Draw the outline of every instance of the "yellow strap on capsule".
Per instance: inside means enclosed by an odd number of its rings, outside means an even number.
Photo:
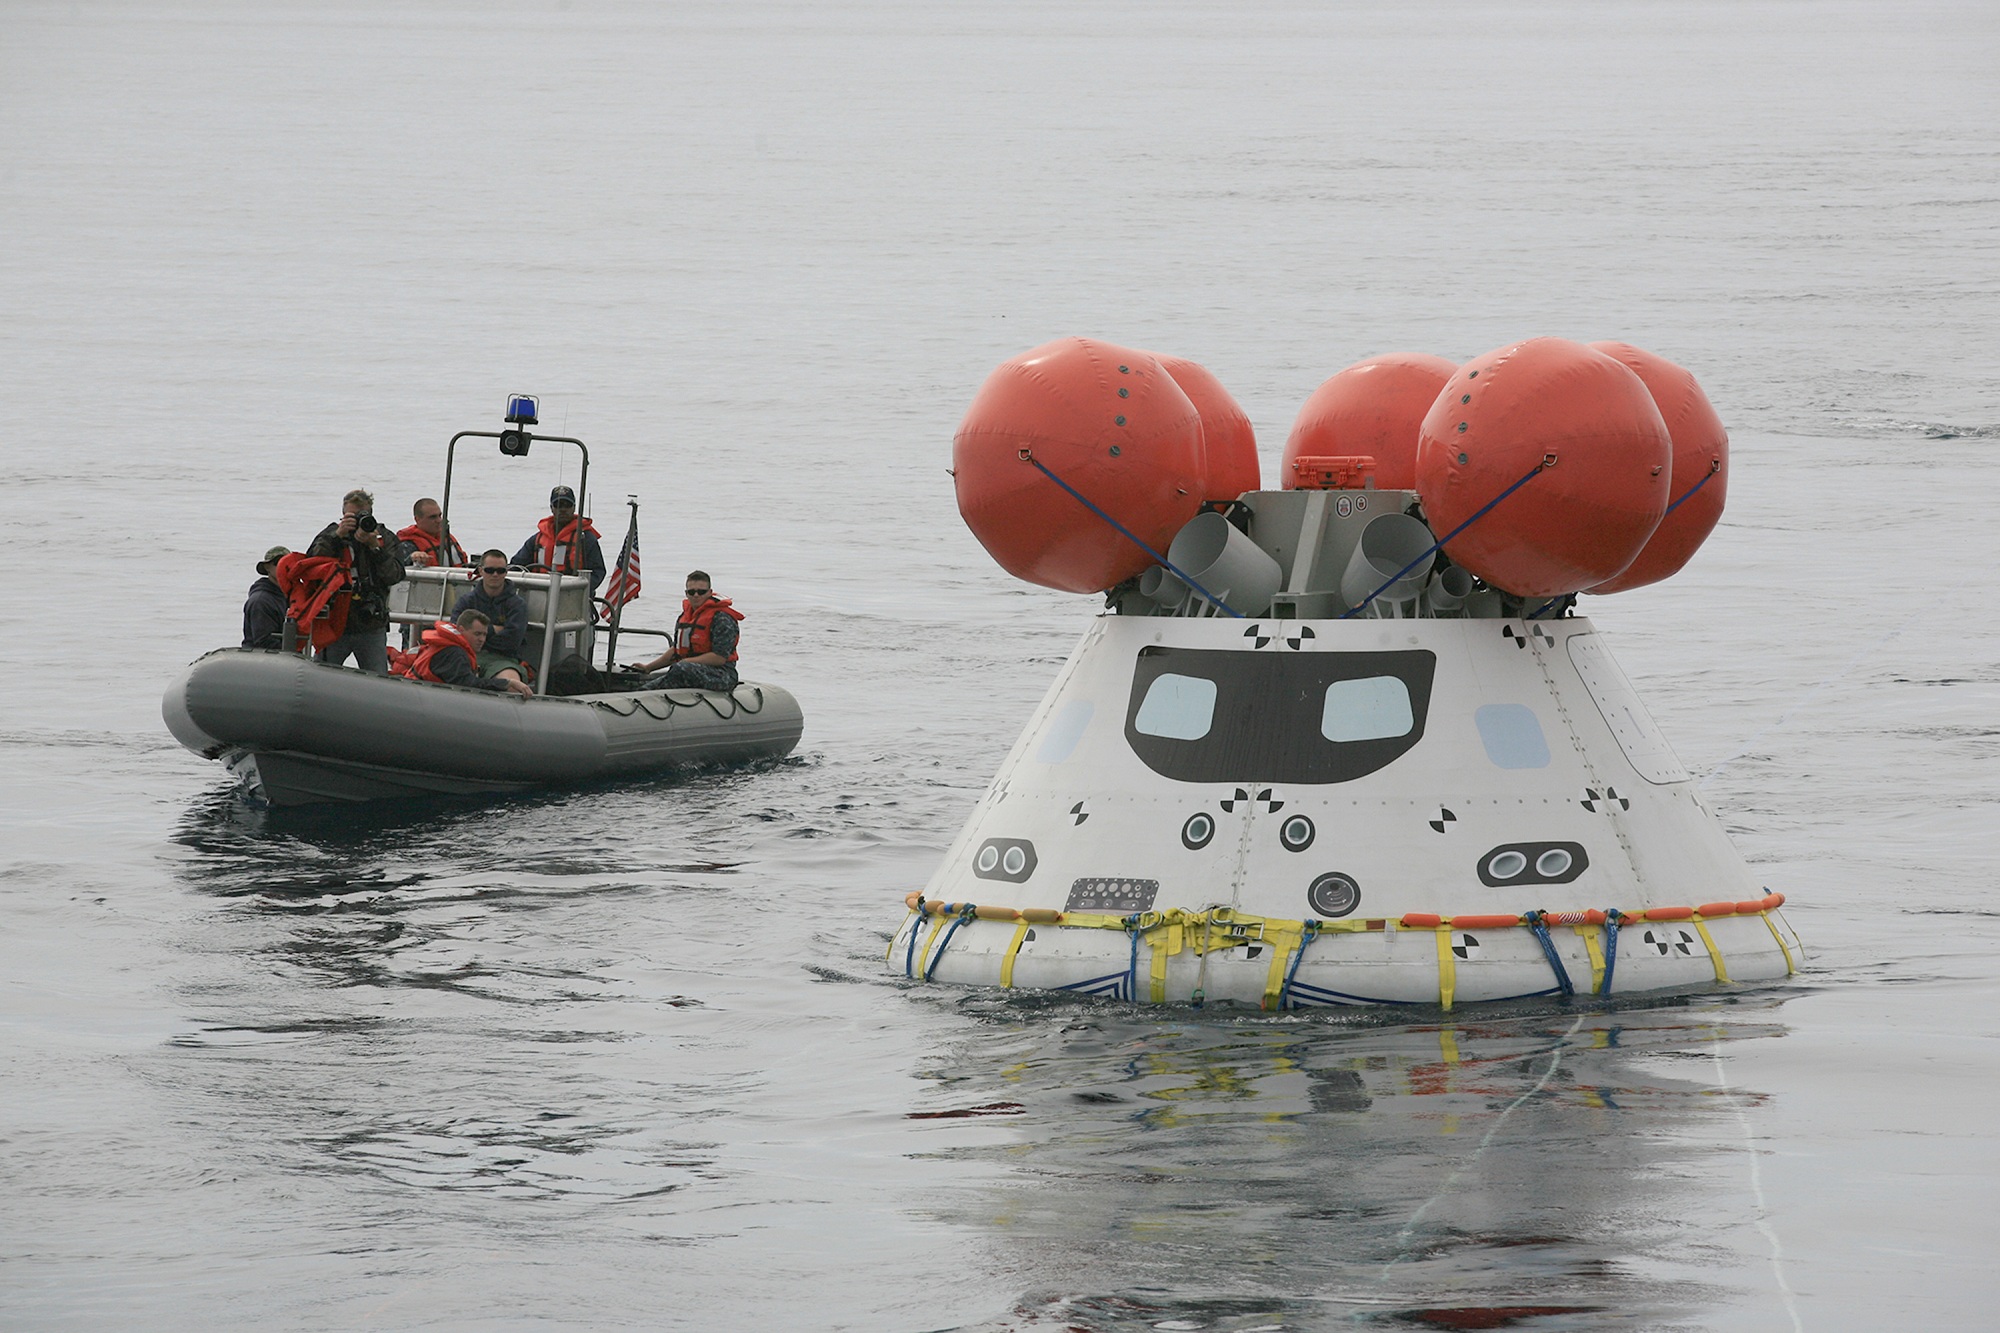
[[[1177,909],[1167,914],[1167,919],[1147,932],[1152,949],[1149,974],[1150,984],[1150,998],[1153,1003],[1164,1003],[1168,960],[1183,949],[1186,941],[1186,931],[1183,914]]]
[[[931,948],[949,918],[941,912],[936,918],[932,930],[922,946],[914,974],[920,979],[925,976]]]
[[[1589,957],[1592,976],[1590,994],[1601,993],[1606,964],[1601,944],[1601,928],[1593,925],[1579,924],[1571,928],[1582,937]]]
[[[1018,952],[1030,928],[1030,923],[1024,920],[1017,924],[1009,945],[1004,955],[1000,973],[1000,985],[1005,988],[1011,988],[1013,984],[1013,972]]]
[[[1128,927],[1126,918],[1101,914],[1062,912],[1059,921],[1053,923],[1065,927],[1077,927],[1126,931]],[[1140,929],[1147,929],[1151,923],[1142,919]]]
[[[1455,992],[1455,956],[1452,951],[1450,922],[1447,917],[1435,928],[1439,966],[1439,991],[1441,1008],[1447,1011],[1451,1009]]]
[[[1716,979],[1719,983],[1729,984],[1730,980],[1722,956],[1699,913],[1695,913],[1690,919],[1700,935],[1709,954]]]
[[[1264,937],[1265,943],[1272,948],[1272,956],[1267,972],[1266,983],[1260,1008],[1267,1011],[1276,1009],[1283,990],[1290,961],[1294,951],[1303,947],[1303,931],[1267,922]]]
[[[1796,971],[1792,955],[1769,911],[1759,913],[1776,941],[1787,963],[1787,975],[1791,977]]]

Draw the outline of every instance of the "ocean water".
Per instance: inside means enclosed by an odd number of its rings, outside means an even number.
[[[16,503],[0,643],[0,1323],[11,1329],[1818,1329],[1991,1327],[2000,1028],[1999,639],[1985,605],[2000,435],[2000,11],[1976,3],[730,4],[11,4],[0,15],[0,474]],[[1333,370],[1387,349],[1467,357],[1531,334],[1632,340],[1693,368],[1733,431],[1730,509],[1702,554],[1676,579],[1589,608],[1812,954],[1795,983],[1682,999],[1420,1015],[1202,1013],[906,985],[879,965],[904,892],[921,885],[1091,614],[1093,602],[1013,583],[958,522],[944,468],[958,415],[998,360],[1072,332],[1199,359],[1244,402],[1271,465],[1298,404]],[[451,432],[494,428],[508,391],[541,394],[545,427],[590,442],[592,505],[613,541],[637,495],[653,617],[695,564],[744,607],[746,674],[793,688],[809,719],[799,753],[768,771],[496,801],[259,814],[161,728],[158,695],[186,661],[237,636],[239,602],[265,546],[302,543],[362,484],[388,514],[439,487]],[[469,457],[452,501],[462,536],[512,550],[575,464],[540,448],[525,462]]]

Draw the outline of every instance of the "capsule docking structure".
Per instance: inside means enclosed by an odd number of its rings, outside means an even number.
[[[1003,366],[980,392],[954,444],[961,513],[1002,565],[1035,583],[1108,596],[927,886],[909,896],[887,962],[909,979],[1069,992],[1151,1003],[1229,1002],[1271,1010],[1370,1004],[1441,1006],[1539,996],[1613,995],[1784,979],[1804,958],[1776,895],[1759,886],[1588,619],[1572,613],[1577,594],[1651,583],[1684,565],[1720,514],[1727,433],[1687,372],[1637,348],[1542,338],[1508,346],[1461,366],[1412,354],[1372,359],[1329,380],[1301,414],[1278,490],[1249,489],[1216,495],[1206,444],[1216,393],[1166,392],[1196,378],[1167,358],[1079,338],[1050,344]],[[1246,450],[1227,420],[1219,434],[1234,461]]]

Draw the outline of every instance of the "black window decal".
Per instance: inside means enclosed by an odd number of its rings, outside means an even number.
[[[1413,748],[1422,739],[1436,666],[1436,654],[1426,650],[1356,653],[1272,653],[1149,646],[1139,652],[1125,723],[1127,742],[1149,769],[1165,777],[1184,782],[1273,782],[1326,784],[1352,781],[1380,770]],[[1349,741],[1330,740],[1323,733],[1328,689],[1334,682],[1393,676],[1408,689],[1413,725],[1405,735]],[[1142,734],[1134,723],[1155,679],[1169,674],[1214,682],[1216,697],[1212,723],[1205,735],[1188,740]]]

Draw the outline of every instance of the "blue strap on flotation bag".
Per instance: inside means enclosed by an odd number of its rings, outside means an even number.
[[[1546,924],[1546,911],[1536,910],[1524,913],[1524,919],[1534,934],[1555,976],[1560,993],[1565,997],[1574,995],[1574,986],[1554,945]]]

